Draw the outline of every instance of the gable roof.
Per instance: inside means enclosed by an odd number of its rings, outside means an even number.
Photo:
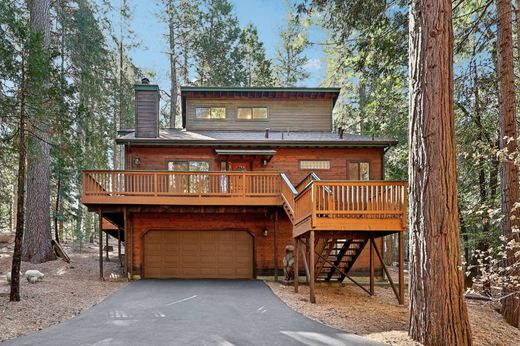
[[[253,146],[276,147],[387,147],[397,144],[396,140],[388,138],[379,138],[360,135],[344,134],[343,138],[339,138],[339,134],[332,132],[301,132],[269,131],[269,138],[265,138],[265,131],[189,131],[182,129],[161,129],[158,138],[135,138],[135,132],[128,132],[124,135],[115,141],[120,144],[157,145],[198,146],[228,147],[231,146]]]

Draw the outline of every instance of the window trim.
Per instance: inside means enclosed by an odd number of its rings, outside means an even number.
[[[226,106],[195,106],[195,108],[194,119],[200,121],[219,121],[226,120],[227,118],[227,116],[228,110]],[[224,110],[224,118],[212,118],[211,115],[211,109],[213,109],[214,108],[223,108]],[[197,117],[197,109],[209,109],[210,111],[210,116],[209,118],[205,118]]]
[[[270,114],[269,107],[265,106],[237,106],[236,109],[236,120],[238,121],[251,122],[265,122],[269,121]],[[265,108],[266,110],[266,114],[267,114],[266,118],[259,118],[257,119],[253,118],[253,109],[255,108]],[[251,114],[252,118],[250,119],[243,119],[238,117],[239,109],[251,109]]]
[[[309,171],[318,170],[322,171],[326,170],[330,170],[332,167],[332,161],[329,159],[300,159],[298,164],[299,170]],[[327,162],[329,163],[329,167],[327,168],[302,168],[302,162]]]
[[[347,180],[356,181],[368,181],[372,180],[371,175],[372,170],[371,165],[371,161],[369,160],[347,160],[346,175]],[[369,168],[368,175],[369,180],[357,180],[351,179],[350,175],[350,171],[349,166],[351,163],[355,163],[359,164],[364,163],[368,163],[368,170]],[[361,167],[359,165],[358,170],[358,174],[360,177],[360,169]]]

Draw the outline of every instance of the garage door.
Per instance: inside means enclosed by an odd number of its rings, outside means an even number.
[[[224,278],[228,279],[253,278],[253,240],[251,235],[244,231],[179,231],[157,230],[147,232],[144,238],[144,277],[149,278]]]

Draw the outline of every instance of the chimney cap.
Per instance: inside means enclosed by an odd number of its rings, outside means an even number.
[[[145,77],[141,79],[141,84],[145,85],[149,85],[150,84],[150,80],[147,78]]]

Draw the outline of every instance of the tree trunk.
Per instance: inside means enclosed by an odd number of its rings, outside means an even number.
[[[60,239],[58,223],[59,218],[61,218],[60,211],[60,203],[61,197],[60,199],[61,189],[61,172],[58,173],[58,178],[56,191],[56,195],[55,212],[54,223],[55,239],[57,243],[60,243]]]
[[[22,73],[20,92],[20,114],[18,134],[18,141],[19,147],[17,191],[16,225],[15,244],[13,255],[11,273],[11,280],[10,301],[20,301],[20,271],[22,252],[22,245],[24,229],[24,210],[25,188],[26,149],[25,142],[25,72],[24,59],[22,56]]]
[[[30,130],[32,135],[29,139],[28,144],[26,224],[23,247],[23,260],[35,263],[41,263],[56,259],[51,244],[52,237],[50,211],[50,171],[49,116],[46,104],[47,91],[49,87],[48,70],[41,66],[42,54],[47,54],[50,43],[50,0],[33,0],[29,2],[30,19],[32,38],[41,49],[33,49],[29,57],[29,72],[31,91],[31,107],[35,107]],[[40,69],[47,70],[43,75]],[[41,86],[43,90],[34,90]]]
[[[168,15],[169,37],[169,45],[170,53],[169,51],[170,71],[170,112],[169,116],[170,128],[176,128],[177,106],[177,64],[177,60],[175,38],[175,10],[173,0],[168,0]]]
[[[409,29],[410,99],[409,181],[410,271],[409,293],[410,301],[410,325],[409,333],[413,339],[427,345],[472,345],[471,333],[464,295],[463,276],[461,270],[459,222],[456,185],[457,187],[453,98],[453,49],[451,0],[413,0],[411,4]]]
[[[513,229],[520,227],[520,210],[513,205],[519,200],[518,170],[512,159],[517,155],[516,132],[516,103],[513,62],[512,27],[512,5],[511,0],[497,0],[497,11],[498,21],[497,34],[499,101],[500,123],[500,149],[507,153],[508,157],[502,160],[500,165],[501,187],[502,195],[501,202],[503,218],[501,224],[502,232],[506,239],[513,239]],[[520,301],[512,295],[502,301],[502,314],[508,323],[518,328],[520,320]],[[512,265],[515,261],[515,255],[513,251],[508,251],[505,265]]]

